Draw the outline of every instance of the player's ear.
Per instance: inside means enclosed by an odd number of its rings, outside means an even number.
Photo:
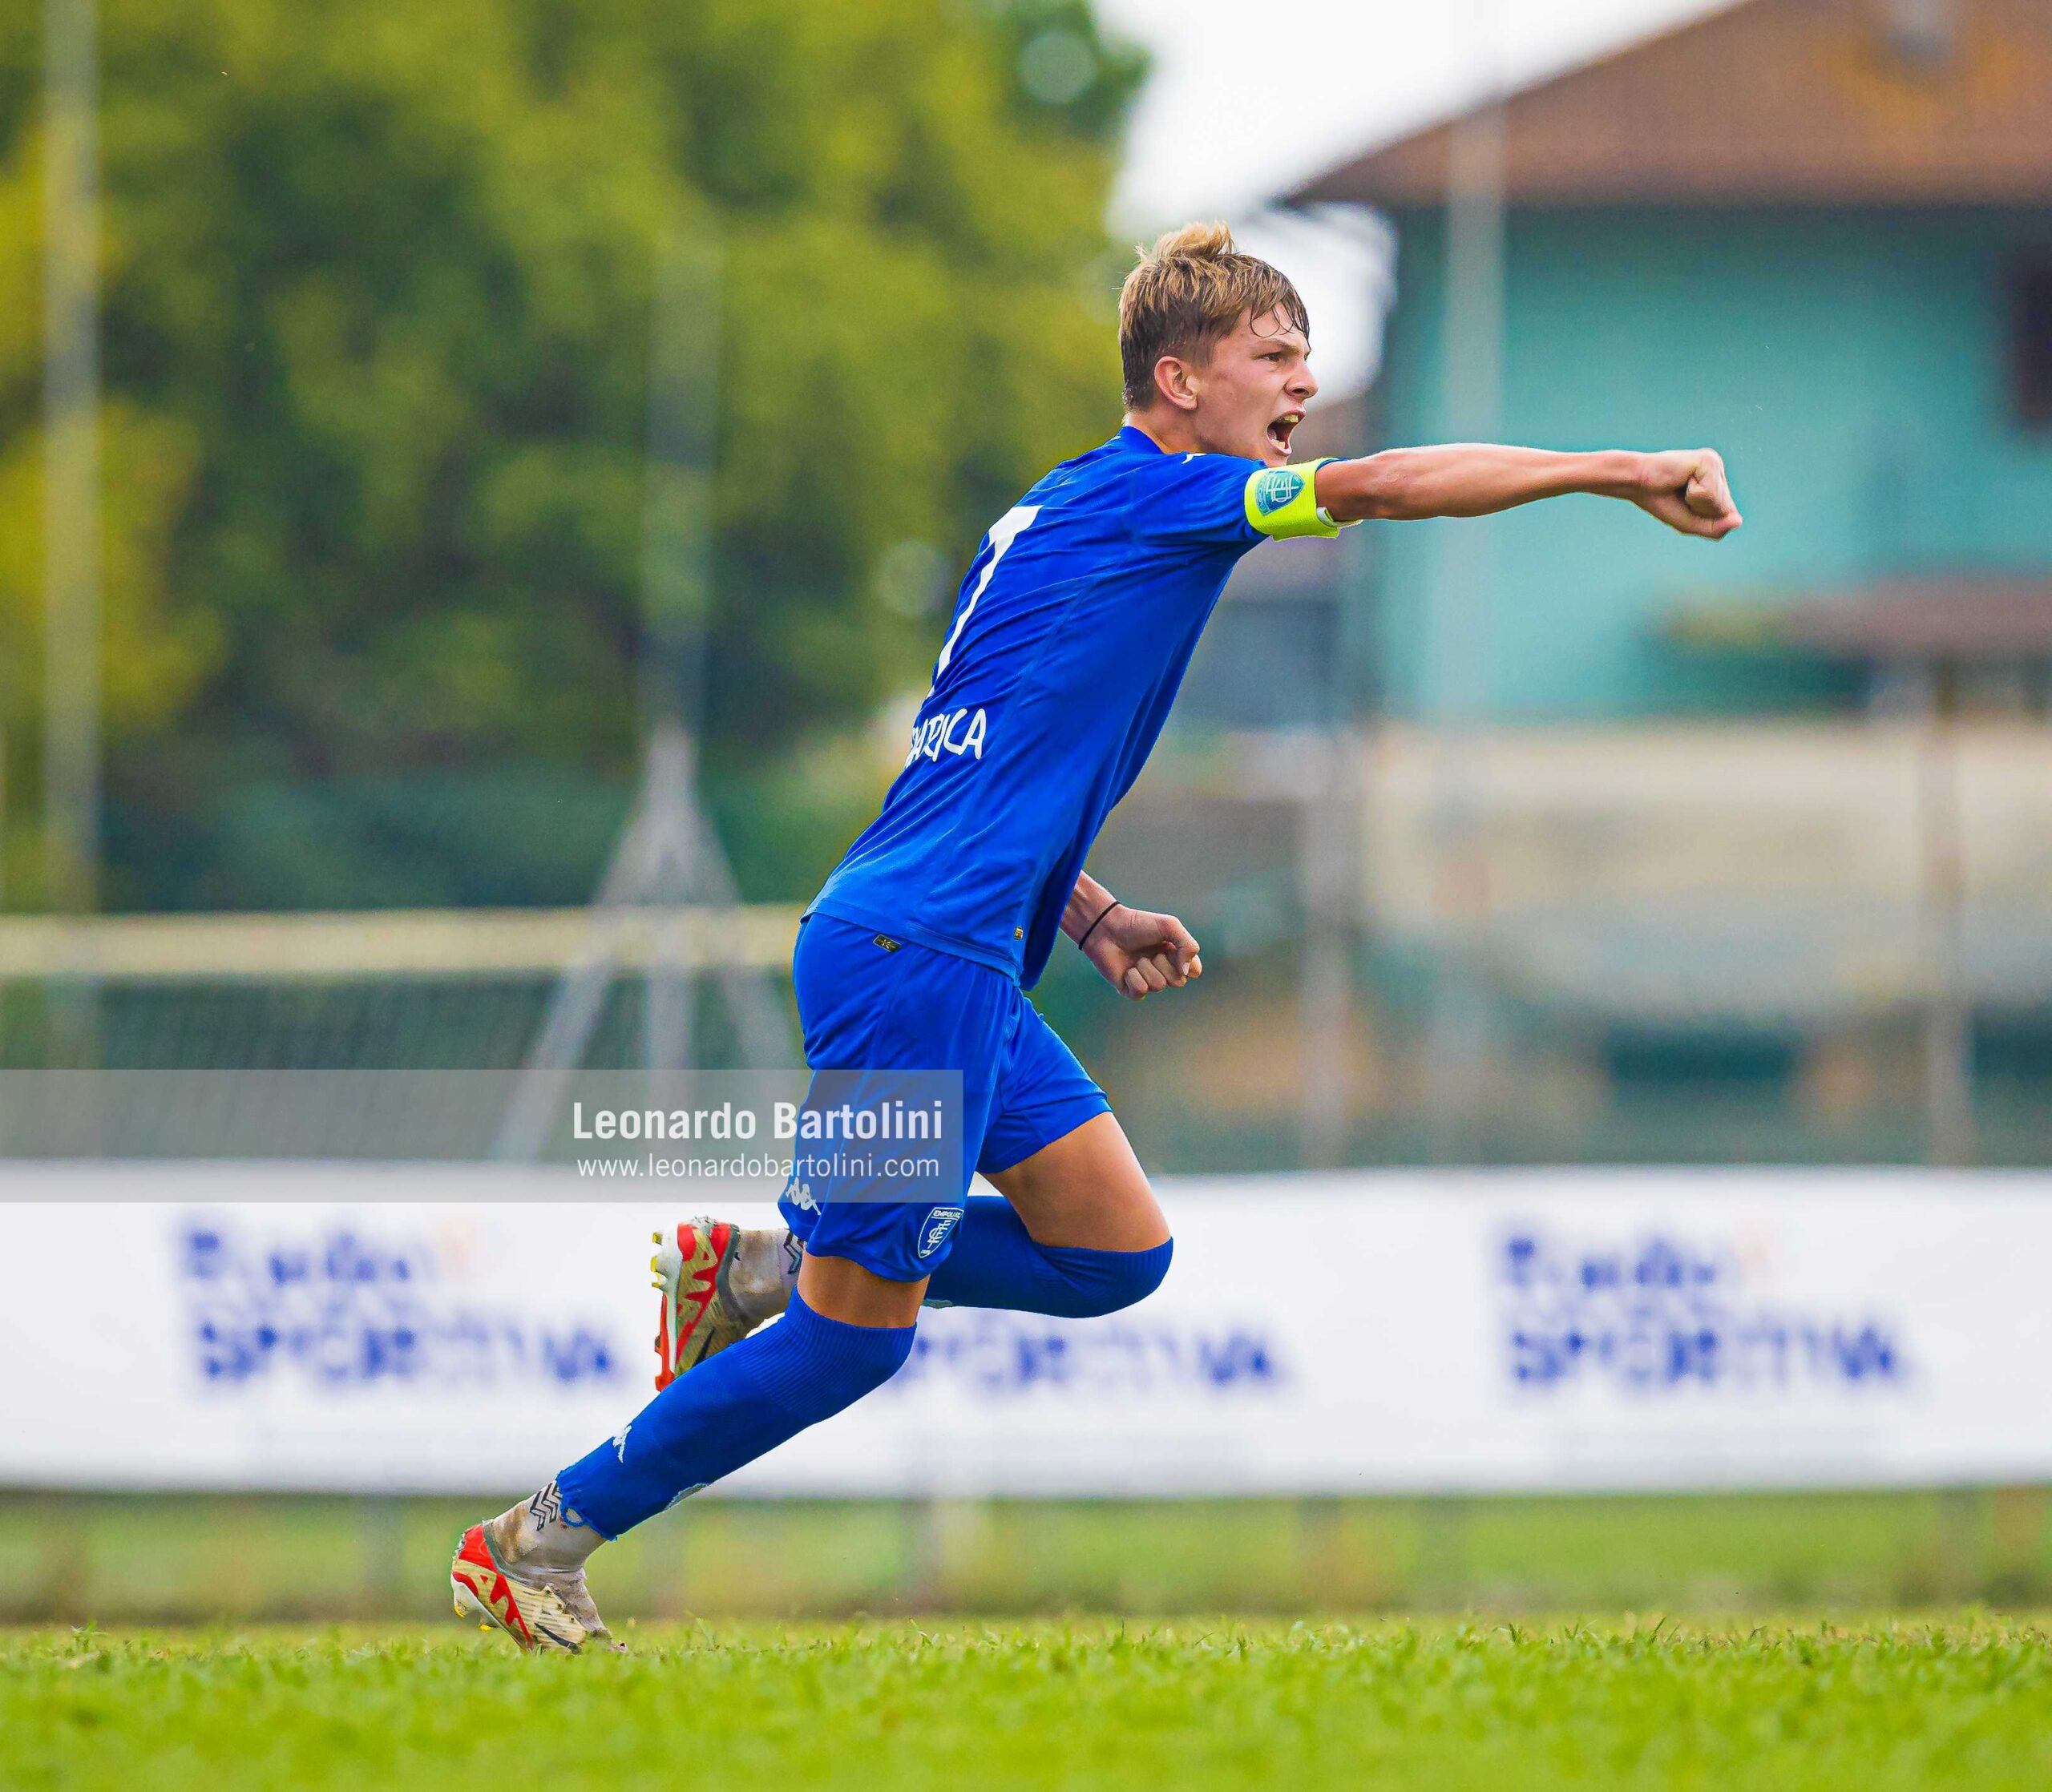
[[[1196,410],[1198,403],[1198,394],[1193,369],[1189,363],[1177,356],[1165,355],[1157,359],[1153,369],[1157,393],[1173,407],[1186,412]]]

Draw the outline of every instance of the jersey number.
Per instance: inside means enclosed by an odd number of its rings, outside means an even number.
[[[1038,507],[1016,507],[1004,514],[987,532],[992,549],[991,556],[941,650],[935,669],[935,683],[950,664],[954,651],[980,599],[988,586],[1000,560],[1018,536],[1033,522],[1038,513]]]

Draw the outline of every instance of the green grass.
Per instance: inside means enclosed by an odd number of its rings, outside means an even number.
[[[1646,1608],[1735,1612],[2052,1607],[2052,1494],[2027,1487],[1952,1491],[1426,1500],[1389,1499],[901,1503],[693,1500],[600,1553],[592,1573],[601,1606],[615,1619],[705,1616],[804,1619],[866,1613],[1228,1612],[1264,1616],[1480,1609],[1503,1612]],[[166,1622],[433,1618],[441,1611],[450,1540],[464,1523],[504,1505],[518,1488],[472,1500],[0,1495],[0,1621]]]
[[[1222,1621],[634,1628],[630,1657],[528,1660],[471,1630],[186,1633],[0,1632],[0,1779],[11,1788],[376,1788],[534,1786],[908,1788],[1319,1786],[1759,1788],[2042,1787],[2052,1783],[2052,1641],[2038,1622],[1975,1616],[1861,1625],[1652,1623],[1251,1625]]]

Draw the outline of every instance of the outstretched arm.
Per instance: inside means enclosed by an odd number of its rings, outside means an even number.
[[[1327,462],[1316,471],[1317,504],[1337,522],[1480,516],[1547,498],[1581,493],[1629,500],[1678,531],[1716,541],[1740,526],[1720,455],[1709,449],[1644,454],[1622,450],[1570,454],[1485,443],[1392,449],[1363,458]]]

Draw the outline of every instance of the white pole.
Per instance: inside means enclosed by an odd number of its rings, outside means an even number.
[[[1489,1026],[1482,961],[1489,902],[1481,800],[1480,738],[1490,700],[1494,564],[1493,524],[1486,519],[1438,523],[1430,644],[1430,713],[1436,740],[1433,851],[1440,945],[1429,1016],[1426,1071],[1428,1148],[1435,1162],[1471,1161],[1482,1151]],[[1452,127],[1447,208],[1442,400],[1448,434],[1455,439],[1494,440],[1501,435],[1505,318],[1505,112],[1495,51],[1496,21],[1492,0],[1477,0],[1473,15],[1489,82],[1482,101]]]
[[[45,797],[46,899],[52,908],[86,911],[96,902],[99,820],[100,624],[98,260],[97,49],[94,0],[46,0],[44,10],[46,131],[45,301],[45,594],[46,599]]]
[[[46,127],[44,482],[45,636],[44,751],[45,903],[56,911],[88,912],[97,905],[100,801],[100,476],[99,430],[97,50],[95,0],[46,0],[43,20]],[[45,1050],[50,1063],[89,1067],[99,1056],[97,999],[88,982],[53,994]]]
[[[673,233],[657,245],[653,271],[642,575],[644,614],[643,714],[647,732],[645,797],[656,830],[682,862],[671,868],[686,891],[696,887],[697,743],[702,724],[705,664],[712,591],[710,514],[716,467],[717,381],[721,316],[722,244],[709,229],[689,236]],[[652,965],[644,982],[644,1055],[652,1073],[680,1073],[691,1064],[695,982],[686,971]]]
[[[1975,1118],[1973,1104],[1971,1014],[1965,989],[1963,938],[1967,874],[1963,827],[1957,715],[1957,667],[1936,660],[1924,670],[1925,714],[1918,765],[1917,805],[1925,1002],[1925,1060],[1927,1160],[1936,1167],[1971,1164],[1975,1152]]]

